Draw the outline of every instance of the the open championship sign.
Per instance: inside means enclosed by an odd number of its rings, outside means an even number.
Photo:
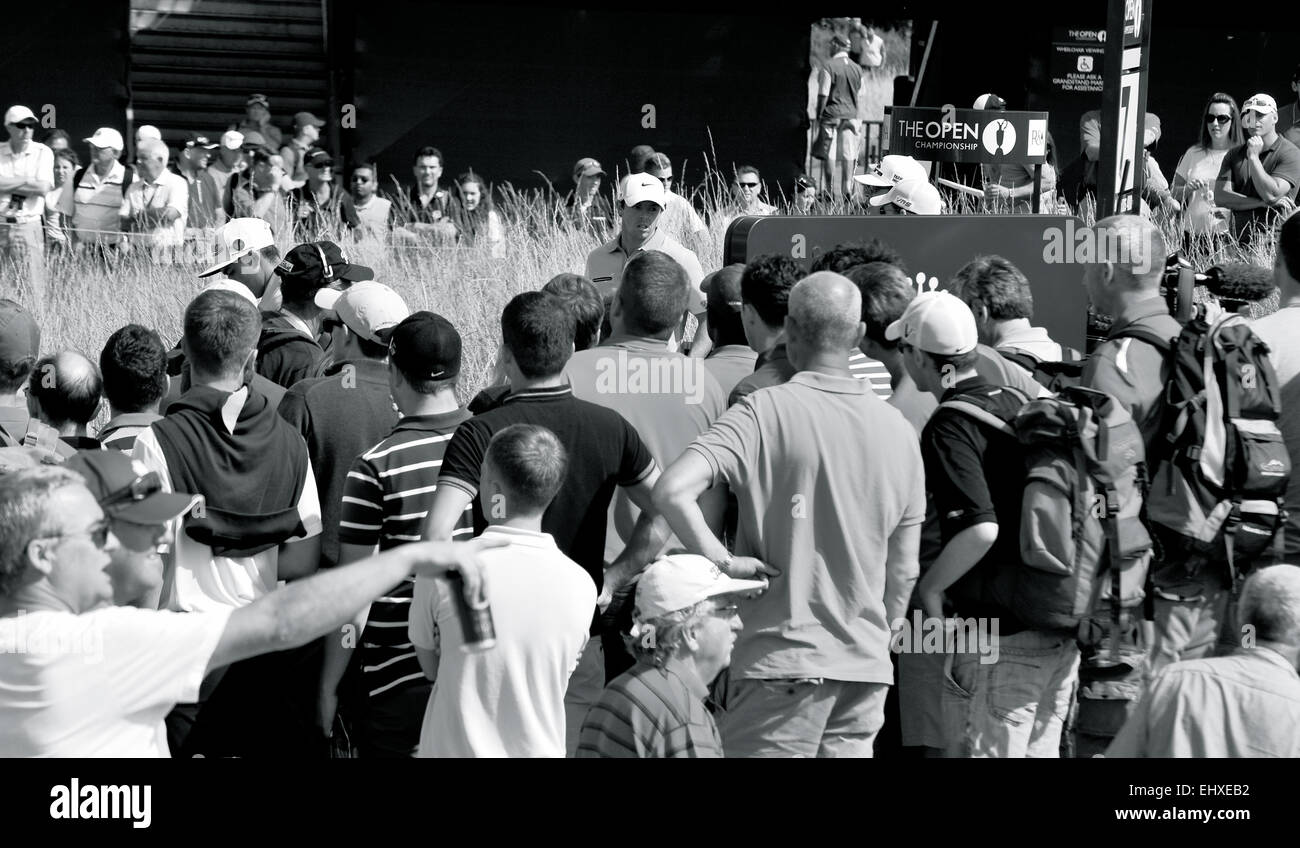
[[[920,107],[887,107],[889,122],[889,154],[908,155],[920,160],[952,162],[985,163],[1017,162],[1031,165],[1046,163],[1048,112],[1022,112]]]

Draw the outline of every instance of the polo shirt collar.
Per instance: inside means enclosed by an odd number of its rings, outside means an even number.
[[[709,691],[707,686],[696,671],[679,657],[673,656],[666,661],[663,667],[664,671],[678,678],[682,682],[693,697],[702,701],[708,697]]]
[[[986,381],[978,376],[974,376],[960,381],[945,391],[942,396],[941,402],[946,401],[955,396],[988,385]]]
[[[756,367],[772,363],[780,364],[788,361],[788,357],[785,343],[779,343],[773,347],[770,351],[759,354],[758,358],[756,362]]]
[[[490,525],[480,534],[480,538],[498,538],[507,540],[511,543],[540,549],[559,550],[551,534],[514,527],[499,525]]]
[[[663,227],[656,224],[655,233],[639,248],[630,252],[624,251],[621,242],[621,232],[615,235],[609,246],[609,253],[625,252],[629,257],[641,251],[656,250],[663,250],[667,235]]]
[[[731,357],[746,358],[753,353],[752,349],[747,345],[740,345],[727,345],[713,348],[706,358]]]
[[[1120,332],[1131,324],[1143,319],[1169,314],[1167,302],[1157,295],[1147,299],[1125,307],[1116,318],[1108,334],[1108,338],[1114,338]]]
[[[386,380],[387,374],[387,361],[362,358],[338,360],[334,362],[323,372],[323,376],[334,376],[342,372],[344,367],[351,366],[356,373],[372,378],[381,377]]]
[[[1050,342],[1051,340],[1045,328],[1033,326],[1025,326],[1006,330],[999,335],[997,346],[1012,346],[1016,344],[1044,342]]]
[[[634,351],[668,351],[668,340],[642,336],[636,336],[629,334],[615,334],[597,347],[606,347],[619,348]]]
[[[1280,654],[1273,650],[1261,647],[1242,648],[1237,651],[1238,655],[1249,657],[1258,661],[1273,665],[1289,676],[1300,675],[1299,671]]]
[[[406,416],[400,419],[393,431],[427,431],[444,430],[460,424],[472,417],[468,410],[461,408],[449,412]]]
[[[162,416],[151,412],[138,412],[134,413],[122,413],[109,420],[100,431],[101,435],[115,429],[133,426],[147,426],[157,421],[162,420]]]
[[[820,391],[838,393],[863,395],[871,391],[867,381],[851,376],[836,376],[814,371],[801,371],[796,373],[789,379],[788,383],[796,383],[809,386]]]
[[[106,184],[115,182],[122,182],[125,178],[125,166],[120,162],[115,161],[109,173],[106,177],[100,177],[94,168],[93,164],[87,166],[86,175],[101,184]]]
[[[280,316],[286,320],[290,326],[311,338],[315,340],[315,336],[303,319],[293,313],[286,307],[282,307],[279,312]]]
[[[530,389],[512,392],[502,401],[502,405],[520,402],[530,402],[554,400],[573,396],[572,389],[568,383],[560,386]]]

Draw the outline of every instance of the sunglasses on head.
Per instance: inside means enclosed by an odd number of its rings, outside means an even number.
[[[159,473],[151,471],[137,477],[125,487],[110,494],[100,501],[100,506],[105,509],[122,504],[141,501],[161,491],[162,487]]]
[[[1207,118],[1207,123],[1228,124],[1232,119],[1230,115],[1209,115]]]

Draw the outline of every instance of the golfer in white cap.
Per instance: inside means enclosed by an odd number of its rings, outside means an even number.
[[[278,311],[280,295],[276,271],[281,258],[270,227],[266,221],[255,218],[237,218],[229,221],[216,231],[214,245],[215,262],[200,273],[199,277],[209,277],[221,272],[221,276],[208,283],[209,288],[230,288],[229,283],[243,285],[253,300],[259,300],[264,311]]]
[[[648,566],[640,576],[636,592],[632,640],[639,663],[607,685],[585,719],[578,742],[577,757],[722,757],[722,745],[714,719],[705,706],[709,683],[729,664],[736,637],[742,626],[735,601],[742,595],[759,593],[767,587],[766,580],[739,580],[724,575],[708,558],[690,553],[665,556]]]

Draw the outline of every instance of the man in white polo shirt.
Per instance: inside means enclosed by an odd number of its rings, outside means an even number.
[[[619,287],[624,266],[638,252],[658,250],[668,254],[686,270],[698,307],[692,311],[703,312],[704,304],[698,288],[704,276],[701,265],[696,255],[667,233],[660,225],[661,216],[667,205],[667,193],[660,179],[645,173],[625,177],[620,187],[619,213],[621,218],[620,231],[616,237],[589,253],[584,274],[593,283],[604,299],[608,300]]]
[[[0,210],[5,215],[0,227],[0,264],[14,263],[20,271],[24,271],[37,298],[44,297],[44,243],[41,222],[45,209],[43,196],[54,188],[53,154],[48,147],[33,140],[34,129],[39,122],[28,107],[16,105],[9,108],[4,117],[9,139],[7,143],[0,146]],[[8,277],[8,273],[0,273],[0,278]]]
[[[126,192],[135,174],[118,161],[124,146],[123,138],[116,129],[102,127],[86,140],[90,150],[90,165],[77,172],[74,178],[74,192],[70,194],[65,191],[63,197],[72,202],[72,208],[62,210],[72,215],[74,234],[78,245],[90,245],[100,249],[115,249],[121,242],[121,211]]]
[[[182,244],[188,211],[188,185],[184,177],[168,171],[169,149],[161,140],[145,138],[137,147],[138,178],[127,188],[121,211],[124,226],[132,233],[131,244],[152,249],[155,260],[174,258],[174,249]]]

